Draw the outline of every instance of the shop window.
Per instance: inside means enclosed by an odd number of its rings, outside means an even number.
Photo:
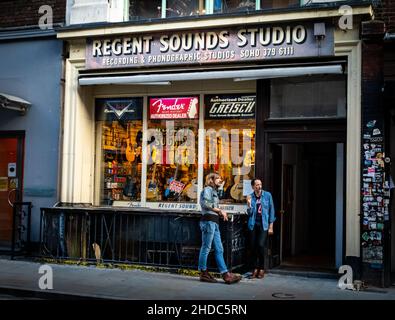
[[[164,1],[160,0],[153,1],[149,1],[129,0],[129,12],[130,20],[141,20],[153,18],[159,18],[185,16],[192,16],[196,15],[205,14],[205,0],[168,0]],[[162,10],[162,5],[165,6],[165,11]]]
[[[272,79],[271,84],[270,107],[270,118],[300,118],[331,117],[342,118],[346,117],[346,79],[344,75],[318,75],[316,76]]]
[[[129,14],[130,20],[141,20],[153,18],[160,18],[161,16],[161,10],[162,0],[152,0],[148,1],[140,0],[130,0],[129,3]]]
[[[214,2],[214,13],[228,13],[235,12],[254,11],[256,8],[256,1],[254,0],[213,0]]]
[[[198,153],[199,101],[199,97],[160,97],[149,99],[149,114],[147,138],[147,162],[147,202],[174,202],[197,203]]]
[[[119,99],[96,99],[96,117],[100,151],[100,168],[101,172],[99,185],[100,191],[100,205],[113,205],[115,201],[141,201],[141,180],[142,158],[142,122],[143,98],[121,98]]]
[[[167,0],[166,3],[167,4],[166,9],[166,17],[185,16],[190,16],[202,14],[204,13],[204,7],[203,5],[204,1],[194,0]]]
[[[281,8],[298,7],[300,6],[300,0],[259,0],[261,1],[260,8],[263,9],[277,9]]]
[[[226,94],[221,95],[206,95],[204,108],[205,110],[205,119],[204,123],[205,133],[205,150],[204,177],[211,172],[218,172],[224,180],[219,190],[220,203],[224,204],[231,203],[241,203],[245,202],[245,196],[251,192],[250,181],[254,176],[255,170],[255,103],[256,99],[255,95],[243,94]]]

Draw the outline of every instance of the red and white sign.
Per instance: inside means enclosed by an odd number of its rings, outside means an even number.
[[[181,193],[183,190],[185,186],[186,185],[181,182],[174,180],[172,182],[171,180],[169,187],[170,191],[172,191],[176,193]]]
[[[175,98],[150,98],[150,119],[198,119],[199,101],[198,97],[179,97]]]

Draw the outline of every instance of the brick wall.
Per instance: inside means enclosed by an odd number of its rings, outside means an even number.
[[[14,0],[13,1],[7,0],[0,0],[0,28],[32,26],[38,25],[38,21],[43,14],[39,14],[39,8],[43,5],[48,5],[52,7],[53,13],[53,23],[55,24],[64,23],[65,19],[66,4],[66,0]]]
[[[375,9],[375,12],[376,18],[381,20],[385,22],[386,26],[387,32],[394,33],[395,33],[395,1],[393,0],[381,0]]]

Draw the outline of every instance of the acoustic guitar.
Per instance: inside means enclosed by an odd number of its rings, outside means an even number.
[[[197,181],[196,179],[192,179],[192,180],[185,188],[183,192],[187,195],[187,197],[193,200],[197,199],[198,190],[198,186]]]
[[[243,192],[243,180],[240,175],[236,175],[234,179],[234,184],[231,188],[230,190],[230,194],[233,199],[237,201],[240,201],[244,199]],[[245,178],[245,177],[246,176],[242,177]],[[248,177],[247,178],[248,180]]]
[[[243,161],[242,167],[238,168],[239,173],[235,176],[234,181],[234,185],[231,187],[230,194],[233,199],[237,201],[240,201],[244,199],[243,192],[243,180],[249,180],[249,178],[248,174],[243,174],[245,175],[241,176],[240,171],[243,167],[243,169],[249,168],[248,172],[250,172],[252,164],[253,166],[255,162],[255,152],[252,150],[248,150],[244,156]]]

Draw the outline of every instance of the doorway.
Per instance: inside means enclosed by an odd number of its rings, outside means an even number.
[[[279,264],[280,268],[304,269],[318,271],[334,271],[338,265],[341,265],[343,250],[343,202],[344,194],[343,190],[344,176],[343,164],[344,160],[344,144],[332,142],[320,143],[304,143],[280,144],[272,144],[273,154],[273,161],[277,163],[273,177],[273,184],[275,192],[275,196],[279,197],[277,203],[279,207],[277,211],[279,239]]]
[[[23,155],[23,149],[24,137],[23,133],[14,133],[0,132],[0,250],[6,250],[10,249],[12,239],[13,225],[13,208],[12,206],[14,202],[22,201],[22,189]]]

